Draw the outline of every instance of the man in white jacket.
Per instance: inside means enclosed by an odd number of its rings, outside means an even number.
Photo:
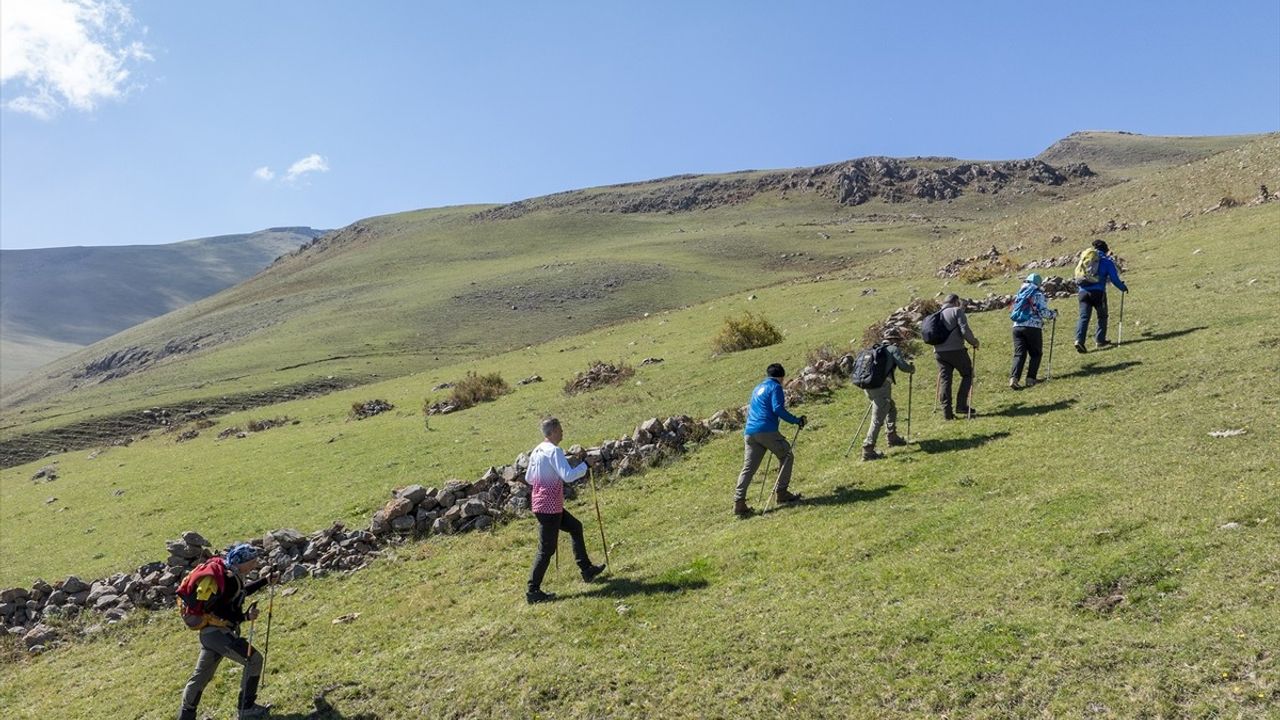
[[[541,591],[541,583],[557,547],[558,533],[562,531],[570,534],[574,556],[584,582],[589,582],[605,570],[605,565],[592,565],[586,549],[582,524],[563,507],[564,483],[577,481],[587,473],[588,467],[585,462],[575,467],[570,465],[559,444],[563,439],[563,431],[559,419],[549,418],[541,422],[541,429],[545,439],[530,454],[526,480],[532,487],[532,511],[539,524],[539,546],[528,582],[526,600],[531,604],[552,600],[556,595]]]

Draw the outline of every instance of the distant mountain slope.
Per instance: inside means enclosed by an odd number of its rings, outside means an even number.
[[[1212,136],[1158,136],[1109,131],[1080,131],[1058,141],[1037,156],[1037,160],[1052,164],[1086,163],[1095,171],[1111,171],[1131,176],[1192,162],[1225,150],[1240,146],[1257,139],[1258,135]]]
[[[74,247],[0,251],[0,365],[6,383],[80,346],[84,346],[226,288],[262,270],[275,259],[324,233],[308,227],[279,227],[252,233],[203,238],[170,244],[105,247]]]

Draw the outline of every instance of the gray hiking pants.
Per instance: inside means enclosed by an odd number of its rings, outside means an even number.
[[[780,491],[788,488],[791,475],[793,457],[790,445],[782,433],[775,431],[758,433],[744,436],[744,464],[737,482],[734,497],[735,501],[746,499],[748,488],[766,452],[772,452],[780,461],[779,474],[776,489]]]
[[[179,720],[194,720],[203,690],[212,679],[223,657],[245,667],[237,708],[250,707],[256,700],[257,689],[263,667],[263,656],[255,646],[251,653],[247,641],[229,630],[223,628],[207,627],[200,631],[201,651],[194,670],[183,692]]]
[[[867,447],[875,447],[882,425],[886,427],[890,434],[896,433],[896,404],[892,398],[892,383],[886,380],[879,388],[868,389],[864,390],[872,405],[871,418],[871,423],[863,445]]]

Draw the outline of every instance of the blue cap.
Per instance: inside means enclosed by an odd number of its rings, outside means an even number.
[[[251,545],[242,543],[234,546],[225,554],[225,560],[228,564],[237,565],[245,563],[258,558],[258,550]]]
[[[1042,279],[1040,275],[1036,273],[1032,273],[1027,276],[1026,281],[1034,285],[1039,286],[1043,283]]]

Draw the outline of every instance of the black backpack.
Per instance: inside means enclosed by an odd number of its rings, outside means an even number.
[[[947,329],[943,315],[943,309],[924,317],[921,327],[921,336],[924,343],[931,345],[938,345],[945,342],[956,328]]]
[[[891,360],[886,343],[881,343],[863,350],[856,357],[851,377],[853,385],[861,389],[873,389],[881,387],[884,383],[888,373]]]

